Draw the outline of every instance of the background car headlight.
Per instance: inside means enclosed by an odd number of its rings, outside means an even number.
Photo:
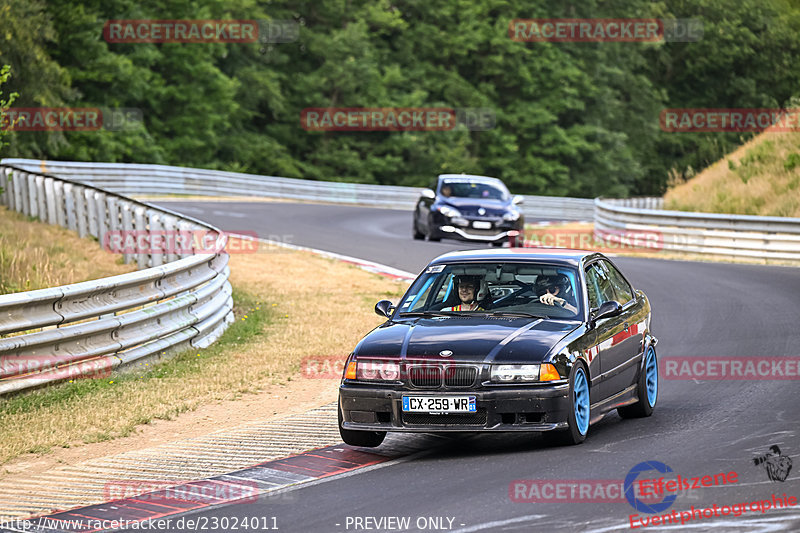
[[[515,221],[519,219],[520,215],[521,214],[517,211],[511,211],[503,215],[503,220],[508,221]]]
[[[446,217],[452,218],[453,217],[460,217],[461,213],[456,209],[450,206],[442,205],[438,209],[441,214]]]
[[[376,360],[372,359],[356,360],[356,379],[368,381],[398,381],[400,374],[400,368],[398,363],[393,361]]]
[[[538,381],[539,377],[539,364],[527,364],[525,365],[493,365],[491,369],[491,381],[504,383],[513,382],[517,382]]]

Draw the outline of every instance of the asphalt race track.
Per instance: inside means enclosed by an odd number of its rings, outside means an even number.
[[[300,486],[281,500],[271,498],[258,503],[229,505],[193,513],[193,517],[275,517],[280,532],[398,530],[395,522],[358,521],[355,517],[410,517],[410,530],[481,531],[629,531],[629,515],[651,516],[635,510],[627,501],[588,503],[563,500],[545,503],[512,502],[509,489],[514,480],[623,480],[634,466],[644,461],[660,461],[685,478],[736,471],[738,483],[680,493],[668,512],[772,499],[772,494],[800,497],[800,382],[796,380],[722,381],[660,380],[658,405],[652,418],[624,421],[613,413],[590,428],[588,441],[573,447],[548,447],[538,436],[521,434],[460,436],[444,439],[441,446],[374,467]],[[682,262],[620,257],[616,261],[635,286],[647,292],[653,306],[653,332],[659,337],[658,356],[800,356],[800,268]],[[231,203],[163,202],[164,206],[207,221],[227,231],[254,231],[260,236],[376,261],[417,274],[434,255],[471,246],[453,241],[437,243],[412,240],[410,212],[326,205],[248,202]],[[715,526],[721,531],[800,531],[800,506],[764,514],[749,509],[739,517],[694,520],[680,528],[700,532]],[[765,454],[773,444],[795,464],[786,481],[770,481],[763,466],[754,465],[753,457]],[[390,435],[384,447],[400,439],[413,443],[414,435]],[[653,525],[647,531],[663,530]]]

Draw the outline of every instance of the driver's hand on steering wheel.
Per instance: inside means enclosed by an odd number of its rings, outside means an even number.
[[[548,292],[540,297],[539,300],[542,303],[548,305],[555,305],[556,303],[560,306],[563,307],[566,302],[563,298],[560,298]]]

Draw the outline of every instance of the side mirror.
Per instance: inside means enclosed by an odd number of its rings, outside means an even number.
[[[602,319],[617,316],[622,313],[622,307],[619,302],[613,300],[602,303],[599,308],[593,308],[590,312],[590,321],[593,328],[596,322]]]
[[[423,198],[434,199],[435,199],[435,192],[430,189],[426,188],[421,191],[421,195]]]
[[[384,317],[389,318],[391,314],[394,310],[394,306],[391,301],[387,300],[382,300],[377,302],[374,309],[376,314]]]
[[[512,204],[515,205],[520,205],[524,203],[524,197],[521,195],[514,195],[512,199]]]

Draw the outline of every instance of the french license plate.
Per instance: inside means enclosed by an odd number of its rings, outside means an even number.
[[[402,411],[407,412],[446,413],[472,413],[476,412],[476,403],[475,396],[402,396]]]
[[[492,223],[487,221],[474,221],[472,226],[476,229],[491,229],[492,227]]]

